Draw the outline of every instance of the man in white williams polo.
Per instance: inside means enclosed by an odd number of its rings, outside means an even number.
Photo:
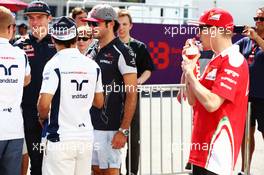
[[[0,74],[0,175],[19,175],[20,171],[22,154],[23,141],[24,135],[23,120],[21,111],[20,106],[22,100],[23,86],[29,85],[30,79],[30,68],[28,63],[28,59],[24,51],[17,47],[13,47],[8,41],[12,38],[15,25],[15,21],[12,15],[10,10],[4,7],[0,6]]]
[[[48,119],[46,148],[43,159],[42,175],[79,175],[90,174],[91,170],[91,166],[93,142],[93,127],[91,122],[89,110],[92,105],[102,108],[103,102],[103,92],[101,76],[101,71],[98,65],[92,60],[82,55],[76,47],[77,35],[77,29],[73,20],[67,17],[63,17],[53,25],[52,39],[58,52],[46,65],[43,72],[43,78],[38,105],[38,108],[40,120]]]

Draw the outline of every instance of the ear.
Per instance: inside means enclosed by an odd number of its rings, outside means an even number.
[[[113,28],[115,25],[115,21],[113,20],[112,19],[111,23],[110,23]]]
[[[129,30],[131,30],[133,28],[133,24],[130,24]]]
[[[52,20],[52,16],[50,14],[48,17],[48,22],[51,22]]]
[[[51,37],[52,43],[55,44],[55,42],[53,38],[54,37]]]

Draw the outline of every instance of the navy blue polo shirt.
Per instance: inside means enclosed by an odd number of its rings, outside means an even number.
[[[90,111],[91,113],[92,124],[96,130],[118,130],[120,126],[123,116],[124,110],[125,96],[123,76],[124,74],[133,73],[137,73],[135,59],[135,55],[132,49],[126,45],[121,42],[119,38],[115,38],[98,52],[95,49],[90,55],[97,63],[101,69],[102,75],[102,82],[104,90],[105,96],[104,106],[101,110],[94,107],[92,107]]]
[[[249,57],[252,53],[252,50],[255,46],[254,58],[252,62],[251,61],[249,65],[250,77],[250,84],[249,97],[252,98],[259,98],[264,99],[264,77],[263,79],[264,73],[264,54],[263,50],[259,47],[255,41],[253,41],[248,37],[244,37],[235,44],[238,44],[240,47],[240,51],[248,61]]]
[[[18,46],[25,51],[28,57],[29,62],[31,69],[31,83],[27,86],[24,89],[22,103],[23,110],[25,108],[31,109],[31,110],[36,112],[36,116],[37,114],[37,103],[41,86],[42,80],[42,74],[44,67],[48,60],[49,60],[55,55],[56,51],[54,44],[52,42],[51,37],[49,34],[45,36],[42,40],[38,42],[36,38],[31,34],[28,35],[30,36],[26,39],[22,38],[13,44],[17,46]]]

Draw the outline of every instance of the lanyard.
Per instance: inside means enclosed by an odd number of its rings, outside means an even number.
[[[258,46],[255,41],[252,40],[251,54],[252,55],[256,56],[255,55],[255,52]]]
[[[255,41],[252,40],[251,52],[248,57],[247,61],[249,65],[253,63],[255,55],[256,50],[258,46],[255,42]]]
[[[128,45],[130,48],[130,44],[132,40],[130,36],[127,46]]]

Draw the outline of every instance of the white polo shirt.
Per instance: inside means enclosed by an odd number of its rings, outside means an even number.
[[[8,39],[0,38],[0,51],[1,49],[0,56],[0,140],[8,140],[22,138],[24,137],[23,121],[22,114],[20,106],[22,99],[24,80],[25,75],[30,75],[30,68],[27,57],[24,51],[17,47],[13,47],[9,42]]]
[[[81,54],[77,48],[70,48],[68,49],[64,49],[58,52],[46,65],[43,72],[43,80],[40,93],[48,93],[54,95],[52,101],[49,119],[49,124],[47,130],[47,139],[53,141],[89,139],[93,136],[93,128],[90,117],[90,109],[96,92],[103,92],[100,67],[94,61]]]

